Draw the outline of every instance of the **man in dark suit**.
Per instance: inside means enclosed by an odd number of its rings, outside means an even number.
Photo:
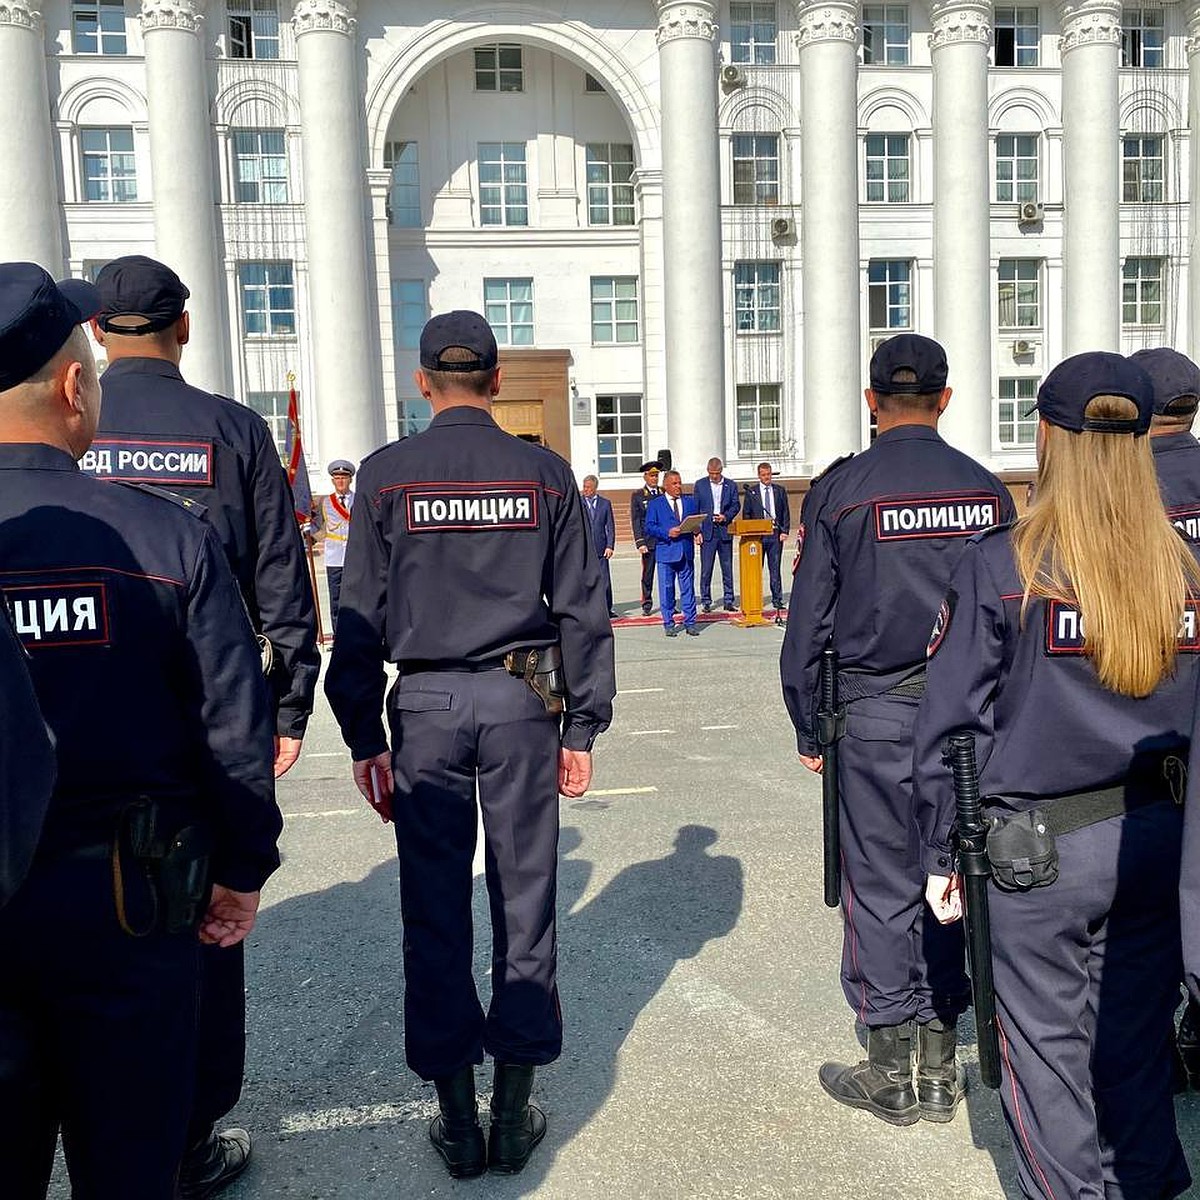
[[[696,601],[694,587],[694,543],[699,541],[701,535],[682,533],[680,527],[683,521],[697,512],[695,498],[682,496],[682,479],[678,471],[668,471],[664,478],[664,493],[652,498],[646,512],[645,533],[655,539],[655,558],[659,572],[660,608],[666,636],[677,637],[674,619],[677,583],[684,620],[685,634],[698,637]]]
[[[729,523],[736,519],[740,510],[740,503],[737,486],[733,481],[723,477],[723,462],[714,456],[707,463],[707,477],[696,481],[693,495],[699,512],[708,516],[701,530],[700,553],[701,564],[700,583],[700,596],[703,612],[710,612],[712,607],[711,585],[715,559],[719,559],[722,579],[724,609],[730,612],[735,611],[733,583],[732,542]]]
[[[632,494],[631,501],[631,524],[633,537],[642,559],[641,596],[642,612],[648,616],[652,608],[652,594],[655,566],[655,539],[646,535],[645,524],[648,505],[653,498],[660,494],[659,477],[662,465],[658,460],[642,463],[644,486]]]
[[[608,499],[598,494],[598,478],[594,475],[588,475],[583,479],[582,492],[585,512],[588,516],[590,531],[601,569],[605,585],[606,607],[610,618],[618,616],[613,608],[610,562],[615,546],[615,525],[612,504]]]
[[[773,533],[763,539],[764,557],[768,566],[772,603],[776,611],[775,624],[783,625],[784,621],[780,611],[783,606],[781,572],[782,547],[790,530],[790,517],[787,493],[782,486],[772,481],[773,471],[770,462],[761,462],[757,469],[759,484],[746,484],[743,516],[747,519],[771,519],[774,525]]]

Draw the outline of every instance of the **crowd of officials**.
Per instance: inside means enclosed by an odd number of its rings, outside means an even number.
[[[900,334],[873,354],[866,401],[878,424],[872,447],[831,465],[806,492],[780,674],[802,766],[835,783],[834,875],[844,926],[843,991],[867,1043],[863,1061],[825,1063],[818,1081],[831,1098],[897,1126],[952,1121],[965,1089],[956,1033],[971,996],[961,931],[964,906],[948,740],[971,739],[986,813],[1001,1094],[1024,1195],[1045,1200],[1166,1200],[1191,1184],[1174,1123],[1173,1088],[1200,1073],[1195,1007],[1175,1031],[1181,983],[1200,995],[1200,800],[1187,772],[1200,682],[1200,445],[1189,431],[1200,399],[1200,369],[1172,350],[1075,355],[1052,370],[1038,391],[1038,471],[1030,509],[1019,519],[1005,484],[938,436],[950,369],[936,341]],[[240,1096],[245,1041],[242,947],[279,854],[274,781],[298,760],[319,673],[314,599],[290,488],[265,422],[245,408],[187,385],[179,368],[190,330],[187,287],[165,264],[136,255],[107,263],[94,284],[55,280],[32,263],[0,263],[0,862],[0,1142],[5,1196],[44,1197],[60,1133],[74,1195],[84,1200],[205,1200],[247,1167],[249,1132],[218,1127]],[[531,1097],[536,1070],[562,1052],[555,923],[559,797],[585,794],[615,692],[610,561],[616,538],[611,504],[554,453],[503,433],[490,413],[503,381],[495,335],[479,314],[453,311],[424,326],[415,383],[434,413],[428,430],[329,469],[334,488],[317,512],[337,629],[325,687],[364,800],[395,830],[403,923],[405,1053],[410,1068],[437,1090],[430,1141],[454,1178],[521,1171],[547,1130]],[[720,564],[723,608],[734,609],[730,527],[738,517],[772,523],[763,549],[777,615],[789,501],[766,462],[741,490],[714,457],[688,496],[678,472],[648,461],[630,509],[648,615],[655,572],[666,635],[693,634]],[[492,939],[490,1003],[484,1011],[473,978],[472,894],[477,812],[482,814]],[[487,1135],[478,1113],[475,1067],[495,1061]],[[86,327],[109,360],[101,390]]]

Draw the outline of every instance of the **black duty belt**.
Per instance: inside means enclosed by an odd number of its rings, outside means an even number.
[[[847,703],[879,696],[895,696],[917,699],[924,697],[926,686],[925,664],[922,663],[881,674],[877,674],[856,670],[839,671],[838,682],[841,703]]]
[[[401,674],[407,676],[421,673],[442,672],[456,672],[474,673],[505,669],[515,676],[522,677],[527,673],[532,662],[535,671],[528,673],[542,673],[561,667],[561,653],[557,644],[543,647],[524,647],[510,651],[505,655],[479,660],[404,660],[399,665]]]
[[[399,664],[401,675],[408,676],[423,673],[473,673],[504,669],[506,660],[502,657],[476,661],[451,660],[447,661],[429,660],[405,660]]]

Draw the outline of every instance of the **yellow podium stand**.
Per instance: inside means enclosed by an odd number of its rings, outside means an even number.
[[[739,569],[742,615],[730,623],[743,627],[760,626],[773,624],[763,617],[763,538],[773,535],[774,527],[773,521],[769,519],[751,520],[739,519],[731,524],[730,530],[739,540]]]

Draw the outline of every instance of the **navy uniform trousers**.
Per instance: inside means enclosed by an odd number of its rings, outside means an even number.
[[[990,891],[991,932],[1003,1070],[1001,1098],[1017,1157],[1022,1194],[1040,1200],[1169,1200],[1187,1189],[1191,1180],[1174,1127],[1171,1045],[1181,963],[1178,891],[1182,809],[1166,802],[1059,837],[1059,877],[1052,886],[1022,892]]]
[[[952,1021],[965,1010],[970,993],[964,970],[964,948],[961,924],[942,926],[934,920],[924,901],[925,873],[922,869],[912,805],[912,727],[919,701],[909,697],[882,695],[857,699],[847,705],[846,734],[838,744],[844,938],[841,976],[845,995],[858,1020],[869,1027],[893,1026],[914,1019],[925,1024],[936,1017]]]
[[[393,814],[398,852],[404,937],[406,1057],[411,1069],[426,1080],[451,1075],[466,1064],[482,1062],[485,1050],[498,1061],[541,1065],[555,1060],[561,1051],[562,1025],[556,982],[556,901],[559,723],[524,682],[501,669],[403,672],[389,699],[395,782]],[[492,998],[485,1020],[473,979],[472,868],[477,828],[476,793],[484,828],[486,879],[492,926]]]

